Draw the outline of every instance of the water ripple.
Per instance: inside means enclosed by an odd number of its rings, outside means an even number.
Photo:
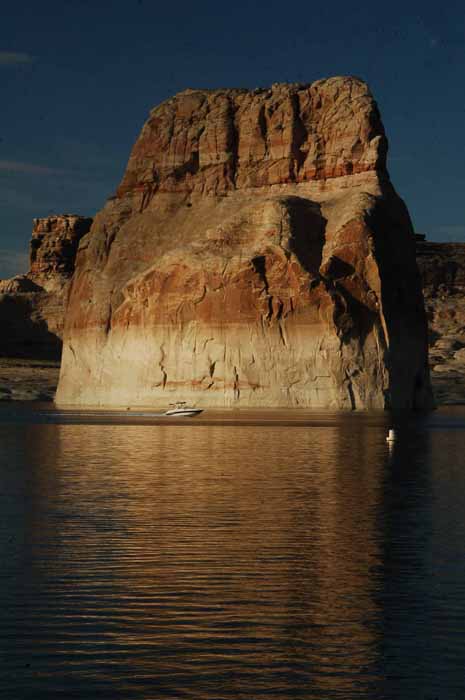
[[[230,700],[268,698],[421,700],[436,696],[442,700],[464,697],[465,562],[462,554],[465,531],[464,413],[455,412],[412,425],[392,451],[385,444],[386,416],[301,413],[297,423],[291,414],[224,416],[172,425],[155,418],[79,412],[75,416],[33,408],[0,413],[0,641],[0,696],[7,700],[71,698]]]

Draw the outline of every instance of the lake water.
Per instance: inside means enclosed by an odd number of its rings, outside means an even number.
[[[442,410],[424,418],[399,421],[398,440],[391,449],[384,441],[390,418],[383,414],[292,412],[208,412],[197,418],[166,421],[141,414],[64,413],[36,405],[4,404],[0,408],[0,695],[5,700],[51,700],[55,698],[241,700],[278,699],[460,700],[465,697],[465,408]]]

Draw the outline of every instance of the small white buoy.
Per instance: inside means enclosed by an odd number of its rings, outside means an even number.
[[[389,429],[389,432],[387,438],[386,436],[386,440],[388,443],[392,443],[394,442],[396,438],[394,429]]]

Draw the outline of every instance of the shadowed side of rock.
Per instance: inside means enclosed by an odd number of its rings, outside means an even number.
[[[437,243],[426,241],[417,241],[417,259],[421,275],[429,328],[430,362],[434,393],[438,404],[465,404],[465,243]]]
[[[378,109],[365,83],[355,78],[333,78],[308,85],[275,85],[268,90],[185,91],[153,110],[133,149],[117,196],[109,200],[80,246],[70,296],[58,398],[59,403],[110,405],[163,405],[177,399],[213,406],[300,406],[334,408],[428,408],[431,404],[427,359],[426,325],[416,264],[412,230],[407,211],[391,186],[385,164],[387,144]]]
[[[2,339],[0,343],[0,356],[40,359],[59,360],[61,353],[65,308],[69,283],[74,270],[74,263],[79,242],[90,229],[92,219],[71,215],[59,215],[34,220],[30,250],[30,268],[28,273],[8,280],[0,280],[0,322],[2,329]]]

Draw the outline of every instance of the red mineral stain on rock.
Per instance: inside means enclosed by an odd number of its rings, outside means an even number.
[[[133,149],[116,197],[111,198],[97,217],[78,254],[69,303],[61,377],[57,399],[61,404],[162,405],[175,398],[212,406],[294,406],[348,408],[426,408],[432,404],[427,361],[427,333],[411,223],[405,206],[392,187],[386,168],[387,143],[377,106],[364,82],[355,78],[337,77],[307,85],[276,85],[264,90],[185,90],[152,111]]]

